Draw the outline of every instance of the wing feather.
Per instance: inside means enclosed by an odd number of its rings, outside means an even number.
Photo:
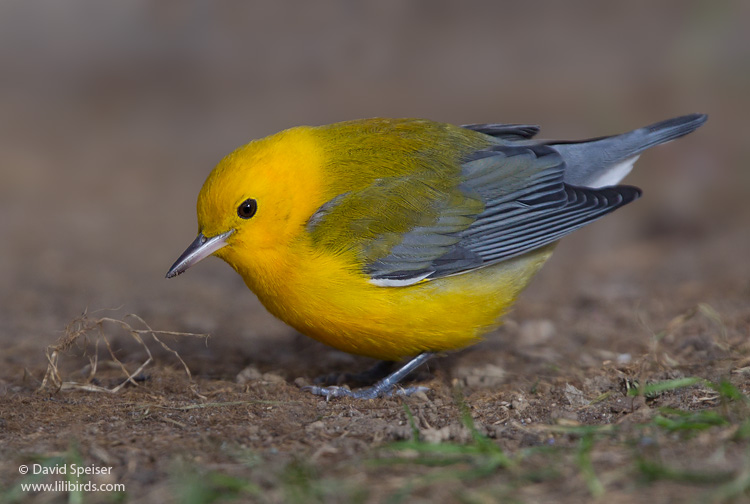
[[[508,124],[495,123],[487,124],[468,124],[461,127],[472,130],[494,137],[507,140],[514,140],[529,139],[536,135],[539,131],[540,127],[536,125]]]
[[[458,175],[433,171],[387,178],[359,191],[340,195],[322,206],[310,220],[318,237],[326,237],[328,220],[346,216],[348,226],[336,228],[356,252],[372,282],[384,286],[402,286],[473,270],[526,253],[556,241],[565,235],[639,197],[640,191],[635,187],[621,186],[595,189],[568,185],[564,183],[565,162],[559,153],[546,145],[516,145],[494,144],[490,147],[468,154],[461,165]],[[471,129],[484,132],[492,127],[498,134],[529,135],[536,131],[505,129],[508,125],[471,125]]]

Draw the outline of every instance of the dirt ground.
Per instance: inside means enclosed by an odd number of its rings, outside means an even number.
[[[0,3],[0,216],[0,502],[561,502],[750,502],[750,158],[747,121],[750,60],[747,2],[669,2],[609,8],[598,3],[548,4],[543,8],[485,2],[401,2],[255,5],[226,2],[134,2],[106,5],[92,2]],[[164,280],[165,271],[195,235],[194,198],[211,167],[233,147],[290,126],[373,116],[417,116],[457,123],[501,121],[541,123],[544,137],[575,138],[614,133],[692,111],[709,113],[709,123],[692,135],[644,154],[627,182],[645,189],[643,199],[566,238],[499,329],[474,347],[433,360],[412,379],[431,390],[411,396],[367,401],[316,398],[300,389],[321,374],[362,371],[375,362],[337,352],[292,331],[266,313],[235,273],[219,260],[207,260],[175,280]],[[27,483],[58,483],[58,491],[26,488]],[[100,492],[77,485],[105,485]],[[51,347],[68,341],[53,357]]]

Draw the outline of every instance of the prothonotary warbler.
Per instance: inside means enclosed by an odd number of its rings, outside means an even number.
[[[475,124],[459,126],[418,119],[364,119],[317,127],[296,127],[245,145],[222,159],[205,181],[197,200],[198,235],[166,274],[173,277],[211,254],[230,264],[271,313],[305,335],[343,351],[389,361],[413,359],[371,387],[352,391],[344,387],[309,386],[318,395],[369,398],[392,394],[398,381],[434,354],[469,346],[500,324],[501,318],[553,251],[556,242],[565,235],[639,198],[640,189],[618,184],[644,150],[692,132],[706,121],[707,115],[694,114],[667,120],[620,135],[573,142],[531,139],[539,130],[538,126],[510,124]],[[409,394],[421,387],[397,390]]]

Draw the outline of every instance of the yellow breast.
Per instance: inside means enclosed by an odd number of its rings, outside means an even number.
[[[225,258],[242,276],[246,283],[271,313],[304,334],[342,351],[385,360],[396,360],[426,351],[437,352],[458,349],[477,342],[480,337],[500,324],[500,318],[509,308],[517,296],[552,253],[552,246],[494,265],[462,274],[432,280],[405,287],[385,287],[374,285],[369,278],[343,257],[320,254],[303,240],[284,254],[268,255],[261,260],[247,263],[235,249]]]

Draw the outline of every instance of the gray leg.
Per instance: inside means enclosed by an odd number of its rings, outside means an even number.
[[[434,353],[426,352],[418,355],[408,362],[402,367],[371,387],[364,388],[353,391],[347,388],[334,386],[328,387],[313,386],[303,387],[307,390],[316,395],[325,396],[328,400],[332,397],[350,397],[358,399],[373,399],[379,397],[385,397],[393,395],[395,386],[408,375],[417,368],[435,355]],[[410,395],[416,392],[429,390],[427,387],[412,387],[402,388],[396,391],[396,395]]]

